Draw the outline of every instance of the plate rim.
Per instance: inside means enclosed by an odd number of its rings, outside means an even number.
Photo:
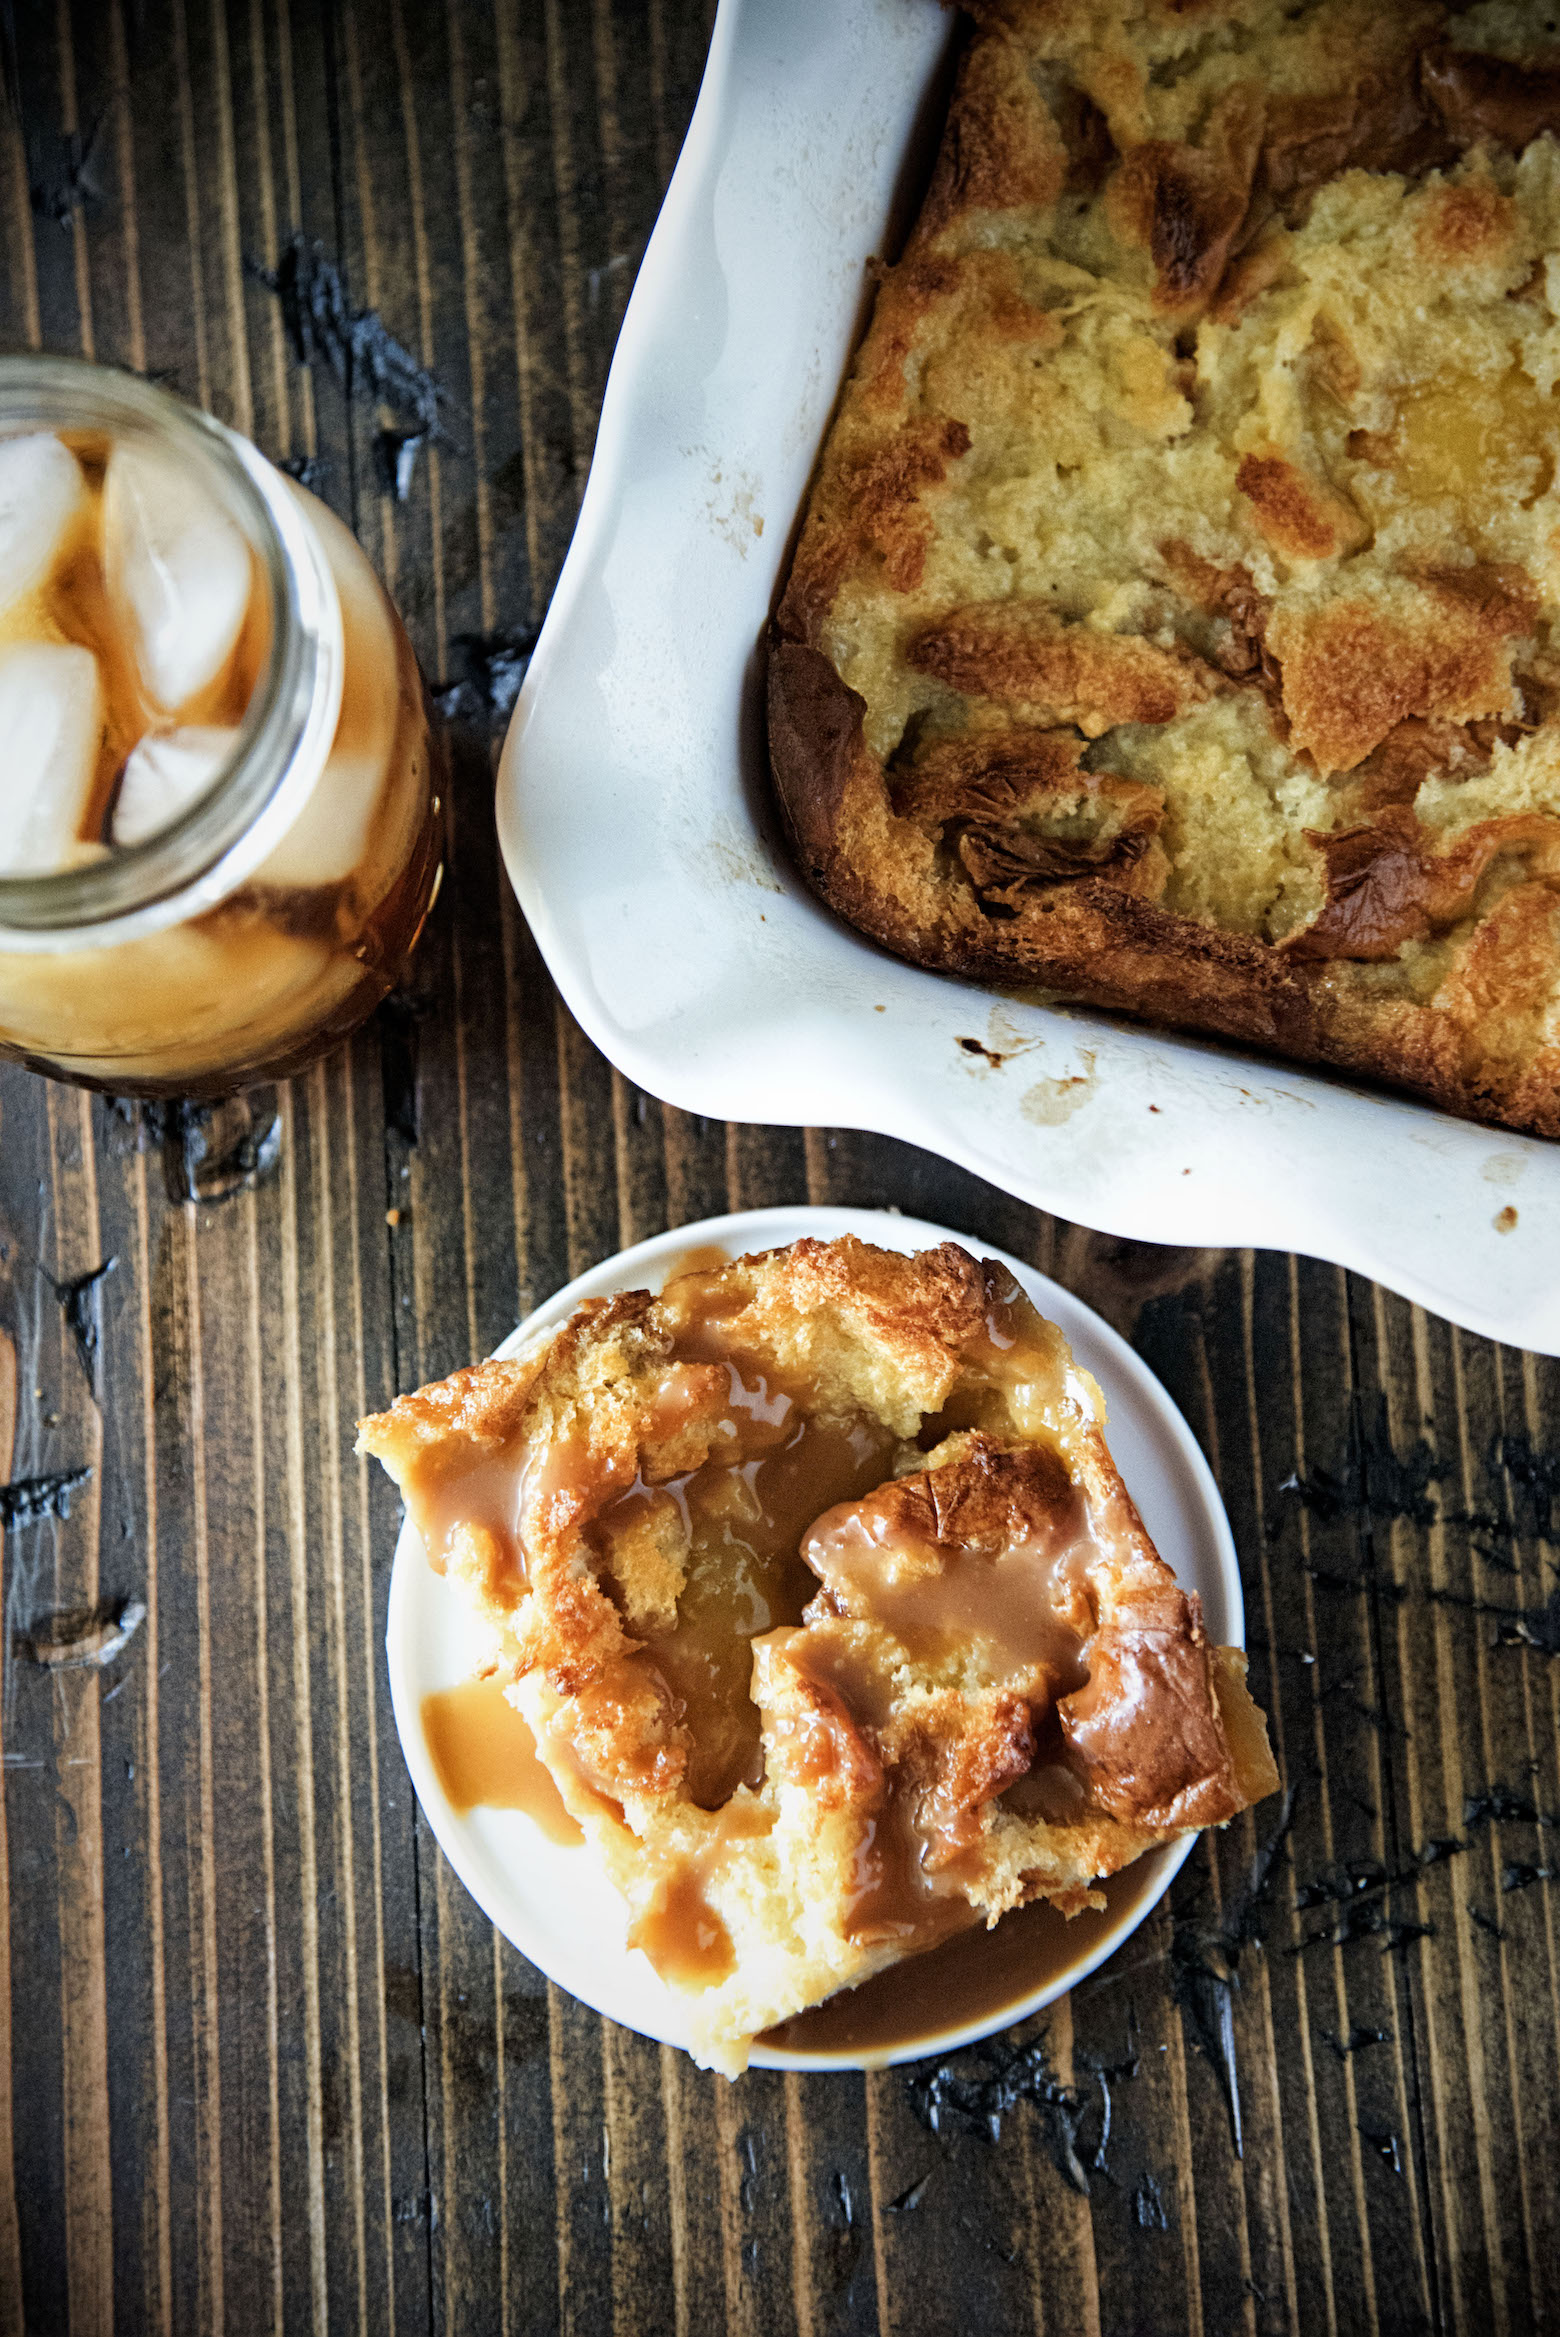
[[[786,1241],[815,1229],[823,1239],[851,1231],[870,1240],[893,1228],[911,1236],[913,1249],[948,1239],[1015,1272],[1044,1311],[1054,1298],[1086,1323],[1113,1375],[1119,1371],[1149,1403],[1188,1477],[1209,1534],[1209,1556],[1223,1602],[1225,1643],[1245,1647],[1244,1600],[1233,1533],[1210,1465],[1180,1408],[1144,1360],[1103,1316],[1060,1283],[998,1246],[898,1210],[799,1202],[731,1212],[666,1229],[587,1268],[531,1312],[493,1351],[495,1358],[511,1355],[524,1340],[564,1319],[586,1297],[638,1286],[637,1271],[684,1250],[730,1239],[747,1235],[786,1226]],[[416,1572],[429,1566],[420,1538],[404,1511],[393,1558],[385,1628],[385,1651],[395,1729],[418,1806],[456,1877],[488,1921],[533,1967],[599,2015],[661,2043],[687,2048],[685,2038],[644,2026],[561,1975],[536,1953],[536,1940],[516,1936],[508,1916],[489,1904],[478,1848],[439,1785],[424,1738],[409,1656]],[[1007,2029],[1060,1999],[1117,1951],[1161,1902],[1199,1837],[1194,1832],[1146,1856],[1161,1862],[1155,1885],[1100,1934],[1074,1964],[1011,2004],[928,2038],[877,2050],[805,2053],[755,2045],[750,2067],[822,2073],[873,2070],[952,2053]]]

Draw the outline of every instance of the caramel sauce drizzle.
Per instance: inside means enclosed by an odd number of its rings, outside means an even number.
[[[800,1555],[800,1540],[822,1503],[849,1497],[880,1483],[894,1445],[891,1435],[864,1421],[840,1429],[809,1420],[750,1365],[744,1377],[732,1364],[734,1387],[737,1456],[710,1462],[657,1488],[676,1500],[689,1534],[690,1556],[674,1629],[649,1637],[646,1651],[682,1707],[693,1744],[688,1774],[692,1797],[701,1808],[720,1808],[740,1784],[758,1785],[763,1773],[759,1712],[750,1695],[752,1637],[797,1621],[818,1583]],[[605,1534],[626,1523],[651,1492],[642,1479],[601,1514]]]
[[[1076,1811],[1085,1797],[1054,1735],[1056,1698],[1075,1690],[1085,1678],[1081,1625],[1088,1616],[1084,1577],[1099,1551],[1088,1503],[1060,1459],[1033,1448],[1018,1466],[994,1454],[988,1477],[975,1479],[970,1508],[954,1499],[946,1521],[931,1480],[888,1487],[819,1519],[803,1550],[825,1587],[816,1608],[880,1628],[922,1667],[954,1666],[961,1682],[1010,1689],[1029,1704],[1042,1744],[1035,1763],[1032,1808]],[[960,1825],[957,1811],[937,1816],[927,1789],[898,1765],[887,1766],[883,1807],[863,1820],[845,1918],[847,1935],[866,1944],[892,1940],[917,1953],[977,1919],[959,1887]],[[893,1655],[854,1636],[815,1628],[795,1635],[786,1652],[793,1667],[838,1698],[869,1744],[891,1704]],[[1007,1300],[1008,1318],[986,1323],[996,1354],[1005,1360],[1024,1346],[1024,1312]]]
[[[968,1928],[762,2033],[757,2042],[786,2051],[882,2053],[937,2036],[1017,2007],[1088,1954],[1105,1930],[1126,1919],[1157,1887],[1159,1863],[1151,1858],[1110,1877],[1100,1886],[1108,1903],[1104,1910],[1087,1909],[1071,1919],[1044,1901],[1005,1914],[994,1929]]]
[[[721,1983],[735,1968],[735,1950],[726,1924],[705,1898],[702,1878],[693,1868],[683,1866],[659,1882],[651,1907],[629,1928],[628,1945],[645,1953],[660,1977],[670,1985],[699,1990]]]
[[[508,1701],[498,1678],[475,1678],[424,1697],[420,1708],[424,1736],[439,1782],[454,1810],[461,1815],[477,1806],[523,1810],[551,1841],[567,1846],[581,1844],[584,1833],[565,1806],[553,1778],[538,1756],[536,1741],[527,1721]]]
[[[885,1764],[881,1805],[861,1822],[845,1902],[843,1927],[847,1938],[864,1945],[893,1941],[908,1950],[922,1948],[979,1919],[959,1888],[956,1860],[933,1865],[928,1854],[937,1848],[922,1817],[918,1787],[902,1769]],[[894,1685],[888,1659],[877,1648],[857,1646],[828,1628],[794,1632],[785,1651],[789,1664],[798,1674],[837,1699],[869,1744],[892,1710]],[[836,1751],[826,1727],[817,1730],[792,1763],[792,1774],[821,1781],[835,1763]]]
[[[959,1890],[952,1870],[935,1871],[927,1865],[928,1835],[919,1821],[914,1796],[895,1776],[883,1812],[864,1823],[857,1847],[844,1927],[847,1938],[866,1946],[891,1941],[917,1953],[952,1933],[975,1926],[979,1913]]]
[[[435,1476],[421,1463],[416,1493],[417,1518],[429,1562],[439,1574],[446,1569],[456,1528],[473,1527],[488,1534],[497,1546],[518,1597],[526,1578],[518,1526],[525,1476],[512,1451],[505,1448],[474,1464],[463,1456],[447,1475]]]
[[[668,1858],[647,1908],[628,1929],[628,1945],[645,1953],[660,1977],[670,1985],[700,1990],[720,1984],[735,1968],[735,1950],[728,1929],[706,1894],[710,1878],[733,1844],[757,1838],[769,1830],[769,1813],[752,1803],[735,1802],[722,1811],[709,1842],[694,1857]]]
[[[951,1551],[905,1531],[870,1498],[822,1516],[803,1545],[807,1562],[844,1612],[864,1614],[884,1623],[914,1659],[931,1664],[978,1652],[994,1683],[1027,1684],[1055,1696],[1082,1684],[1081,1639],[1064,1617],[1077,1607],[1079,1578],[1099,1554],[1084,1499],[1070,1483],[1063,1499],[1032,1537],[996,1551]]]
[[[711,1272],[682,1275],[662,1296],[679,1320],[662,1408],[668,1431],[675,1423],[681,1374],[688,1366],[721,1365],[728,1377],[716,1449],[703,1465],[653,1486],[643,1477],[600,1512],[595,1530],[607,1546],[658,1493],[676,1501],[689,1539],[689,1556],[674,1629],[649,1636],[645,1650],[681,1709],[692,1742],[687,1782],[699,1807],[720,1809],[743,1783],[756,1787],[764,1775],[759,1713],[751,1698],[751,1639],[779,1626],[798,1623],[818,1584],[800,1554],[801,1537],[822,1509],[863,1494],[882,1482],[896,1446],[891,1432],[865,1417],[834,1424],[808,1416],[808,1391],[730,1344],[722,1325],[734,1302]]]

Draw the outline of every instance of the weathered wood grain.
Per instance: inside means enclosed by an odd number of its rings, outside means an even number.
[[[136,1112],[0,1071],[0,1483],[87,1468],[68,1513],[8,1525],[0,1542],[0,2332],[341,2329],[578,2332],[1290,2331],[1541,2329],[1560,2319],[1560,1971],[1550,1850],[1560,1790],[1552,1501],[1560,1501],[1556,1366],[1477,1342],[1323,1265],[1117,1242],[1054,1223],[923,1153],[846,1132],[725,1128],[661,1107],[599,1059],[560,1004],[505,884],[490,813],[497,730],[467,709],[455,732],[444,890],[410,987],[353,1046],[282,1093],[281,1164],[259,1188],[200,1209],[171,1197],[155,1133]],[[598,2019],[541,1979],[478,1917],[417,1815],[395,1741],[381,1654],[396,1503],[350,1449],[354,1415],[483,1351],[575,1271],[668,1223],[799,1198],[901,1208],[1021,1253],[1101,1307],[1167,1382],[1217,1471],[1242,1558],[1253,1669],[1290,1792],[1199,1847],[1170,1896],[1116,1960],[1027,2030],[1031,2089],[989,2130],[927,2126],[915,2073],[721,2080]],[[695,93],[710,22],[705,0],[19,0],[0,15],[16,83],[0,116],[0,335],[151,371],[296,461],[370,548],[434,677],[459,676],[468,637],[529,638],[567,550],[613,340]],[[298,360],[262,280],[300,233],[444,387],[444,425],[397,500],[384,432],[408,427]],[[46,1618],[136,1599],[146,1617],[108,1667],[43,1671],[24,1644]],[[107,1261],[96,1358],[84,1358],[55,1290]]]

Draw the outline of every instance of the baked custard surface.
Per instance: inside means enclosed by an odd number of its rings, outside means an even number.
[[[632,1912],[631,1939],[688,1999],[697,2056],[735,2071],[756,2033],[958,1930],[1041,1896],[1075,1913],[1102,1879],[1187,1829],[1225,1821],[1277,1782],[1240,1653],[1207,1644],[1199,1609],[1155,1553],[1104,1444],[1098,1391],[1004,1269],[949,1245],[911,1259],[849,1239],[793,1247],[585,1306],[534,1354],[472,1367],[362,1423],[360,1441],[396,1478],[430,1556],[469,1597],[491,1632],[491,1669],[531,1726],[542,1762]]]
[[[779,798],[806,877],[843,916],[907,959],[995,983],[1033,986],[1402,1084],[1449,1109],[1551,1136],[1560,1134],[1560,400],[1560,51],[1546,6],[1499,0],[1464,11],[1415,0],[981,0],[929,190],[902,261],[888,272],[819,466],[770,648],[770,748]]]

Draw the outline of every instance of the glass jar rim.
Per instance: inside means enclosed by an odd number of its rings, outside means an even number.
[[[295,802],[312,777],[313,756],[303,751],[322,731],[328,748],[340,692],[341,618],[330,574],[285,479],[242,436],[140,376],[70,357],[0,356],[0,441],[25,429],[135,432],[190,460],[220,482],[259,561],[271,605],[268,653],[228,762],[206,792],[157,835],[63,871],[0,876],[0,934],[7,946],[58,946],[65,940],[107,942],[196,913],[237,888],[290,824]]]

